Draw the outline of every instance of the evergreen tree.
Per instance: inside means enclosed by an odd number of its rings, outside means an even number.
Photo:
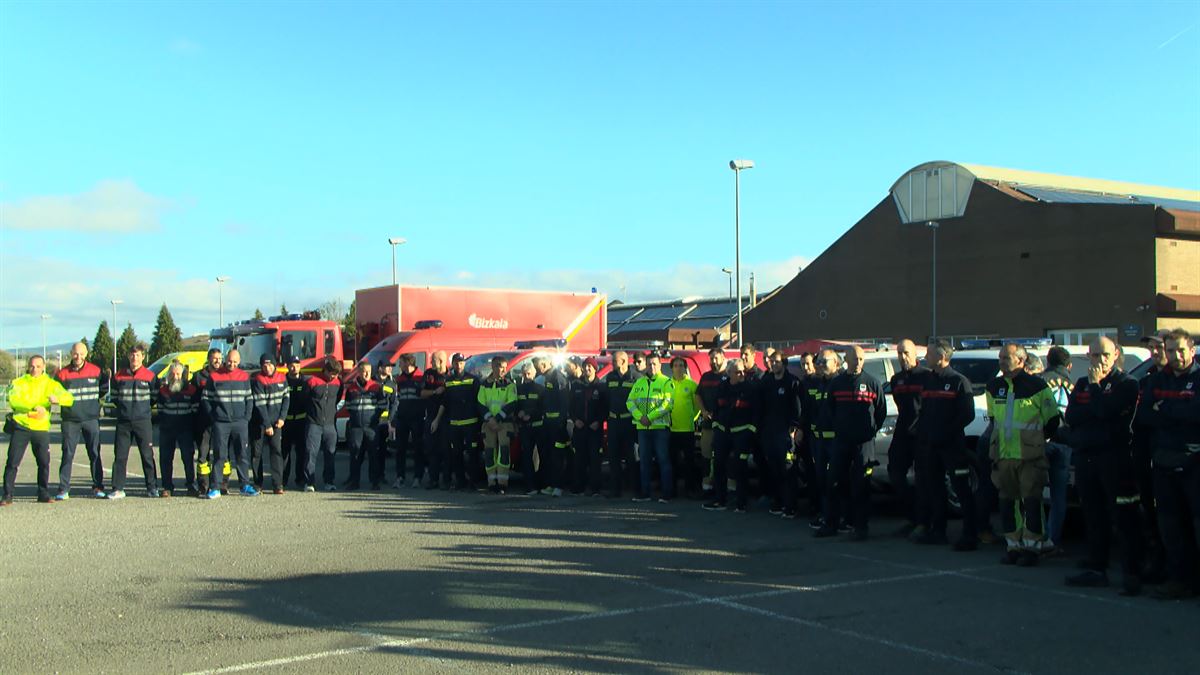
[[[116,348],[118,357],[118,361],[117,365],[119,369],[128,365],[127,357],[134,345],[138,342],[138,338],[133,328],[131,323],[128,323],[117,342]]]
[[[109,326],[106,320],[100,323],[98,330],[91,343],[90,358],[91,362],[96,365],[104,371],[111,371],[113,366],[113,340]]]
[[[282,303],[280,307],[280,314],[286,316],[288,313],[287,306],[286,308],[286,303]]]
[[[182,335],[180,330],[176,325],[165,303],[160,308],[147,358],[149,363],[153,363],[163,356],[175,352],[182,351]]]
[[[13,355],[6,351],[0,350],[0,379],[7,383],[17,377],[19,366],[16,362]]]
[[[345,315],[341,321],[343,336],[346,343],[353,344],[356,336],[356,299],[351,304]]]
[[[260,321],[264,320],[264,316],[260,309],[256,308],[253,318],[253,320]]]
[[[90,350],[90,344],[88,340],[85,335],[85,337],[81,337],[80,341],[84,346]]]

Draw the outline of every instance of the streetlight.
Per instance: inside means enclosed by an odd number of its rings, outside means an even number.
[[[404,238],[398,237],[388,238],[388,242],[391,246],[392,250],[392,285],[397,285],[396,249],[397,246],[404,244],[408,241]]]
[[[225,324],[223,318],[223,284],[231,279],[229,276],[217,276],[215,279],[218,284],[219,306],[219,327],[224,327]]]
[[[937,221],[930,220],[925,223],[927,227],[931,228],[932,234],[932,267],[931,290],[931,332],[930,341],[936,340],[937,336],[937,243],[937,233],[940,226]]]
[[[727,268],[723,268],[720,270],[728,275],[729,291],[729,299],[732,300],[733,298],[733,276],[734,270]]]
[[[46,320],[52,318],[52,315],[48,314],[41,314],[42,344],[42,351],[43,361],[45,361],[47,353],[46,340],[46,328],[45,324]]]
[[[117,367],[117,352],[116,347],[117,343],[116,322],[116,309],[118,304],[122,304],[124,300],[116,299],[110,299],[110,303],[112,304],[113,318],[113,329],[112,333],[113,351],[113,367],[110,376],[110,393],[111,391],[111,380],[115,375]]]
[[[737,330],[738,336],[737,340],[739,349],[743,344],[743,316],[742,297],[740,287],[740,171],[754,168],[754,161],[746,159],[736,159],[729,162],[729,166],[735,173],[735,264],[737,308]]]

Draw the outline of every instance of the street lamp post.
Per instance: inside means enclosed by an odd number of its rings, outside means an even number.
[[[735,283],[737,303],[737,341],[739,349],[743,344],[744,340],[743,327],[743,305],[740,284],[740,171],[754,168],[754,161],[746,159],[730,160],[729,165],[735,174],[735,262],[734,271],[736,278]]]
[[[391,285],[396,286],[396,246],[408,243],[408,239],[404,239],[403,237],[392,237],[388,239],[388,243],[391,244]]]
[[[937,221],[930,220],[926,222],[926,226],[932,229],[932,260],[931,283],[931,332],[930,341],[936,340],[938,334],[937,331],[937,234],[940,226]]]
[[[48,314],[41,314],[42,344],[42,351],[43,361],[45,361],[47,355],[46,336],[46,320],[52,318],[52,315]]]
[[[215,279],[218,284],[219,306],[219,327],[224,327],[225,323],[223,319],[223,284],[231,279],[229,276],[217,276]]]
[[[117,367],[117,352],[116,347],[117,343],[116,322],[116,309],[118,304],[122,304],[124,300],[116,299],[110,299],[110,303],[112,304],[113,320],[112,340],[113,344],[112,348],[113,354],[113,366],[110,375],[110,393],[111,391],[111,381],[115,374]]]
[[[729,299],[732,300],[733,298],[733,278],[734,270],[727,268],[722,268],[722,272],[727,274],[728,278],[729,292]]]

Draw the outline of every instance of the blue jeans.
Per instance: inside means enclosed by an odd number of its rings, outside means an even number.
[[[662,496],[665,500],[673,498],[674,482],[673,473],[669,455],[669,431],[666,427],[656,429],[639,429],[637,433],[638,437],[641,489],[641,495],[645,497],[651,497],[651,464],[656,458],[659,465]]]
[[[1048,442],[1044,451],[1049,462],[1049,478],[1050,504],[1048,522],[1048,537],[1056,546],[1061,544],[1062,533],[1067,507],[1067,492],[1070,473],[1072,450],[1070,446],[1055,442]]]

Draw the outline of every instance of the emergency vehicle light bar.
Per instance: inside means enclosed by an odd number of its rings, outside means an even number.
[[[1036,348],[1049,347],[1053,345],[1053,339],[1046,337],[1039,338],[1012,338],[1004,339],[1000,338],[980,339],[965,339],[961,341],[961,349],[972,349],[997,348],[1002,347],[1007,344],[1015,344],[1027,348]]]

